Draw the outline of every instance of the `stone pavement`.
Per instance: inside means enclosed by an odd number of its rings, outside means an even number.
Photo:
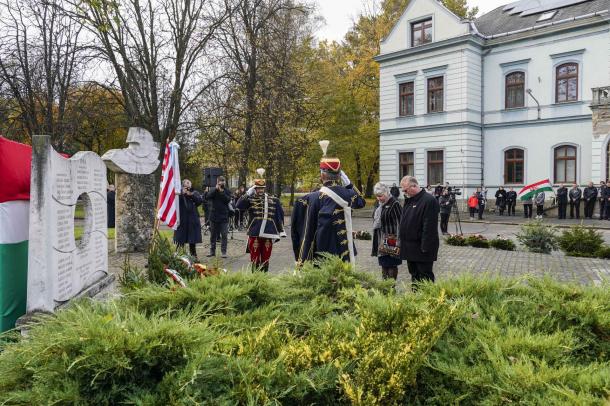
[[[468,247],[454,247],[441,242],[439,258],[434,267],[434,272],[438,279],[444,279],[467,273],[483,277],[488,276],[518,277],[526,275],[542,276],[546,274],[558,281],[588,284],[599,284],[604,279],[610,279],[610,260],[568,257],[559,252],[548,255],[516,251],[512,252]],[[249,256],[245,252],[247,238],[245,234],[235,232],[229,243],[227,259],[205,257],[209,249],[209,236],[204,236],[204,243],[197,246],[200,260],[204,263],[214,262],[232,272],[248,272]],[[292,272],[294,264],[294,257],[289,239],[283,239],[274,245],[273,253],[270,265],[270,273],[277,274]],[[511,236],[518,232],[518,227],[507,225],[492,225],[479,222],[463,224],[464,233],[479,233],[491,238],[499,234]],[[381,275],[376,258],[370,256],[372,242],[356,240],[356,244],[358,252],[357,267],[363,271]],[[120,274],[125,255],[110,252],[109,266],[112,273]],[[371,223],[370,218],[358,217],[354,221],[354,230],[369,230]],[[411,282],[405,263],[399,269],[399,284]],[[146,261],[144,254],[131,254],[130,259],[133,264],[143,267]],[[603,233],[606,240],[610,240],[610,231]],[[289,225],[286,231],[290,234]],[[499,233],[500,229],[506,232]]]

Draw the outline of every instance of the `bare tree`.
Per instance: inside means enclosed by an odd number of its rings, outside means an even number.
[[[73,0],[79,7],[80,12],[75,15],[96,36],[99,52],[112,69],[121,92],[121,99],[130,124],[147,128],[156,140],[163,142],[176,136],[185,113],[191,106],[208,88],[214,80],[206,75],[206,64],[209,50],[208,46],[216,31],[231,12],[228,0],[129,0],[118,2],[111,0]]]
[[[31,139],[32,134],[50,134],[54,145],[62,150],[65,146],[66,138],[62,128],[70,89],[79,79],[86,60],[81,39],[82,25],[77,21],[70,19],[62,9],[58,7],[58,0],[51,0],[43,2],[35,0],[5,0],[0,5],[0,82],[5,98],[11,101],[5,105],[9,111],[4,113],[13,118],[13,130],[22,131]]]

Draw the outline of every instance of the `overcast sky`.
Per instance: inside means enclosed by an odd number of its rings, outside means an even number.
[[[338,41],[342,39],[345,34],[351,26],[354,20],[363,9],[364,0],[316,0],[318,4],[318,8],[319,12],[326,21],[326,25],[323,25],[319,31],[318,38]],[[490,11],[501,5],[507,4],[515,0],[468,0],[468,6],[478,6],[481,14]]]

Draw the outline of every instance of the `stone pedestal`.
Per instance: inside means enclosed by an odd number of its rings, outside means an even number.
[[[152,238],[154,223],[156,200],[155,188],[157,183],[155,174],[144,175],[121,173],[115,173],[116,197],[116,207],[115,250],[120,253],[137,252],[147,251]]]
[[[130,128],[127,137],[128,148],[111,150],[105,153],[102,158],[107,167],[115,173],[115,185],[116,189],[115,206],[115,250],[120,253],[139,252],[146,251],[151,241],[153,231],[156,205],[156,192],[157,178],[154,173],[159,165],[160,144],[153,142],[152,134],[141,128]]]

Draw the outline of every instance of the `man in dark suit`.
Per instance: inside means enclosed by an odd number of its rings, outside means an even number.
[[[408,269],[412,277],[412,284],[414,291],[420,281],[428,280],[434,282],[433,264],[436,260],[439,247],[439,239],[437,222],[439,213],[439,204],[434,196],[429,194],[419,186],[415,177],[407,176],[401,180],[401,187],[406,196],[400,224],[401,258],[407,261]]]

